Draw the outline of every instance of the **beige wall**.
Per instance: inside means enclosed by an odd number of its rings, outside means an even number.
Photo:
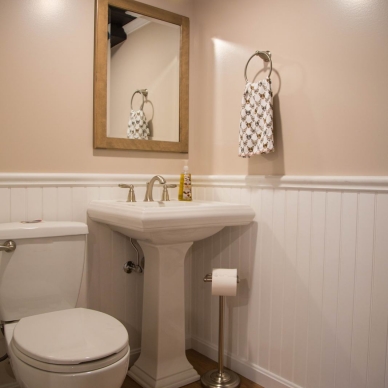
[[[190,161],[191,171],[196,174],[258,174],[383,175],[388,173],[388,110],[385,106],[388,100],[388,3],[384,0],[330,0],[326,1],[280,0],[148,0],[144,2],[188,16],[191,20]],[[0,148],[0,171],[38,172],[179,173],[186,155],[119,151],[92,150],[93,29],[94,0],[11,0],[0,2],[0,30],[2,38],[0,45],[0,125],[2,137]],[[275,94],[275,117],[276,153],[269,156],[257,156],[248,160],[237,158],[237,141],[241,93],[244,87],[243,70],[247,59],[257,49],[272,50],[274,62],[273,82]],[[249,67],[249,77],[261,68],[262,63],[256,58]]]
[[[0,45],[0,123],[1,133],[0,154],[0,172],[83,172],[116,173],[179,173],[187,156],[183,154],[171,154],[124,151],[93,150],[92,125],[94,19],[94,0],[5,0],[0,2],[0,32],[2,37]],[[191,0],[148,0],[143,2],[191,17]]]
[[[197,70],[191,82],[195,98],[191,107],[195,114],[191,126],[190,160],[195,173],[206,174],[370,175],[388,175],[388,2],[384,0],[327,0],[323,1],[305,0],[196,0],[193,26],[194,38],[194,65]],[[273,73],[276,153],[269,156],[256,156],[246,160],[237,158],[237,148],[240,102],[244,86],[243,70],[247,60],[256,50],[270,50],[273,54]],[[258,57],[249,64],[249,79],[264,66]]]

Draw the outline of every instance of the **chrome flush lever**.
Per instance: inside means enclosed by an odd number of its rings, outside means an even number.
[[[0,245],[0,251],[11,252],[15,251],[16,247],[16,243],[12,240],[6,240],[3,245]]]

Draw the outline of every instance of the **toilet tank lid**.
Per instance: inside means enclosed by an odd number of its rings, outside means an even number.
[[[37,222],[23,222],[1,223],[0,226],[0,240],[13,239],[43,238],[48,237],[70,236],[77,235],[84,235],[88,234],[88,226],[81,222],[48,221],[39,221]]]

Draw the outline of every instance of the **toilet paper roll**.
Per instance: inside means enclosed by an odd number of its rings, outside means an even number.
[[[237,269],[225,269],[221,268],[219,269],[213,269],[212,276],[212,295],[225,296],[236,296],[237,290]]]

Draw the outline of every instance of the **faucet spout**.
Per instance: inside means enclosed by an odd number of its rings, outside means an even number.
[[[156,180],[158,180],[160,184],[166,184],[166,180],[160,175],[157,175],[153,177],[147,185],[146,193],[144,201],[154,201],[153,198],[153,187]]]

